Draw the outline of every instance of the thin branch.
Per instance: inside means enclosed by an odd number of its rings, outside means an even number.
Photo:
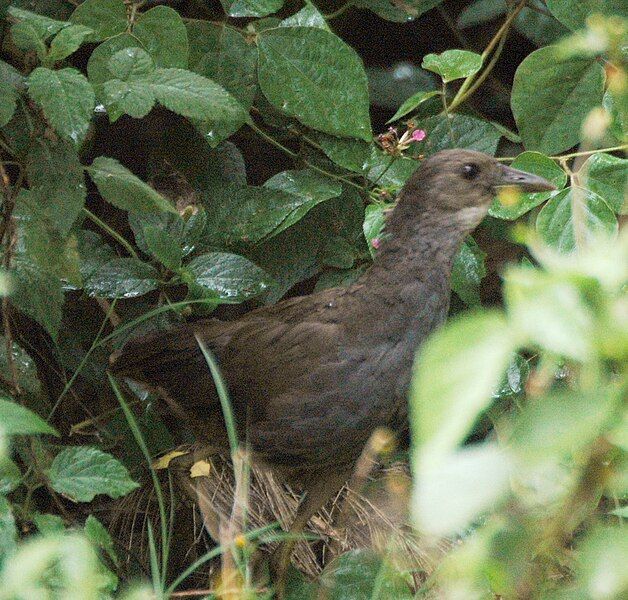
[[[582,156],[588,156],[599,153],[608,152],[628,151],[628,144],[621,144],[623,145],[592,150],[580,151],[561,155],[549,156],[549,158],[558,162]],[[508,156],[510,157],[499,157],[495,159],[502,162],[513,162],[517,157]]]
[[[90,220],[107,233],[123,246],[132,257],[137,259],[138,255],[137,254],[129,242],[120,234],[113,229],[106,223],[85,207],[84,206],[83,210]]]

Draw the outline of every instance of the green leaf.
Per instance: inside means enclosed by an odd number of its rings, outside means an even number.
[[[336,137],[323,134],[319,134],[317,137],[318,142],[329,159],[336,164],[348,170],[358,173],[362,173],[368,168],[371,152],[371,146],[360,140]]]
[[[576,390],[551,393],[526,404],[515,422],[511,440],[511,447],[526,463],[564,458],[586,448],[600,435],[617,407],[617,394],[613,394],[606,390],[595,390],[585,394]]]
[[[269,236],[275,235],[288,227],[284,223],[292,224],[295,212],[303,210],[312,203],[306,196],[300,196],[265,187],[245,186],[230,186],[212,192],[211,204],[206,205],[208,224],[206,244],[210,246],[230,247],[238,243],[255,243]]]
[[[110,534],[101,522],[92,515],[89,515],[85,522],[83,531],[90,542],[95,546],[102,549],[109,557],[116,566],[118,565],[118,558],[115,549],[114,542]]]
[[[543,0],[529,0],[527,6],[523,8],[516,18],[513,24],[516,31],[528,38],[535,44],[540,47],[555,43],[566,36],[570,31],[550,14],[547,14],[546,7]]]
[[[483,313],[467,314],[449,323],[425,343],[416,358],[410,399],[411,423],[417,445],[428,462],[433,457],[435,461],[454,450],[468,433],[479,415],[492,402],[492,393],[499,383],[516,346],[516,341],[503,315],[497,312],[487,311]]]
[[[33,142],[31,150],[27,158],[27,176],[30,187],[30,191],[36,194],[39,204],[40,214],[45,217],[50,226],[57,230],[63,235],[67,235],[81,212],[87,195],[84,173],[76,148],[69,142],[41,137],[42,138]]]
[[[10,502],[4,496],[0,496],[0,568],[9,557],[13,555],[17,548],[18,535],[15,520]]]
[[[112,498],[119,498],[138,488],[139,484],[132,480],[125,466],[112,456],[94,447],[80,446],[65,448],[55,457],[48,473],[48,477],[54,490],[71,500],[77,502],[90,502],[97,494],[104,494]]]
[[[155,212],[165,211],[176,212],[171,203],[152,188],[134,175],[127,169],[114,159],[106,157],[97,157],[87,170],[97,187],[101,195],[109,202],[115,206],[124,210]]]
[[[155,70],[154,61],[147,52],[140,48],[135,47],[133,48],[125,48],[114,53],[109,59],[108,66],[109,70],[113,76],[125,82],[131,80],[137,79],[150,74]]]
[[[272,29],[262,32],[258,36],[259,62],[259,81],[262,91],[271,104],[285,113],[295,117],[306,126],[334,135],[358,138],[370,141],[372,136],[370,124],[367,80],[363,65],[355,51],[330,32],[321,29],[302,27]]]
[[[70,17],[71,22],[83,25],[92,29],[93,33],[90,34],[86,41],[94,42],[104,40],[125,32],[127,27],[127,14],[126,7],[123,0],[86,0],[78,5]]]
[[[285,219],[276,233],[292,225],[301,219],[315,206],[321,202],[340,196],[342,192],[342,187],[339,182],[327,178],[310,169],[286,171],[276,174],[264,183],[264,187],[289,193],[301,197],[305,201]]]
[[[366,176],[371,182],[376,183],[380,186],[392,187],[397,189],[401,188],[412,174],[419,167],[419,162],[405,157],[395,157],[383,152],[373,144],[371,147],[370,157],[367,163],[367,171]]]
[[[10,16],[19,21],[26,23],[36,31],[37,36],[43,40],[47,39],[69,25],[67,22],[53,19],[46,16],[18,8],[14,6],[10,6],[7,11]]]
[[[35,413],[24,407],[6,398],[0,398],[0,427],[4,435],[21,435],[50,434],[59,437],[58,432]]]
[[[484,262],[487,253],[482,251],[473,238],[469,237],[464,242],[454,260],[451,276],[451,286],[453,291],[469,306],[481,305],[479,290],[481,281],[486,274],[486,268]]]
[[[11,36],[16,47],[26,52],[35,52],[40,61],[44,59],[47,51],[46,46],[41,36],[31,24],[27,22],[19,22],[11,27]]]
[[[57,534],[65,531],[65,524],[63,520],[60,516],[52,514],[48,514],[36,513],[33,517],[33,521],[39,532],[44,535]]]
[[[387,0],[353,0],[353,5],[357,7],[364,8],[372,11],[379,16],[384,19],[395,22],[404,23],[414,20],[427,11],[443,2],[443,0],[408,0],[398,3]]]
[[[509,365],[500,383],[493,392],[493,399],[507,398],[524,394],[525,390],[525,384],[528,378],[530,370],[528,360],[520,354],[513,354]]]
[[[342,237],[338,236],[334,236],[326,241],[319,258],[320,263],[326,266],[342,269],[348,269],[352,267],[355,261],[356,253],[355,247]]]
[[[538,50],[527,56],[519,66],[515,74],[511,99],[511,107],[526,149],[535,150],[549,154],[555,154],[575,146],[580,140],[580,127],[587,114],[602,101],[604,78],[603,67],[594,59],[584,59],[576,57],[561,58],[558,53],[556,47],[550,46]]]
[[[625,95],[619,92],[615,95],[608,89],[603,98],[603,104],[604,108],[609,115],[611,120],[609,127],[609,131],[620,141],[624,141],[628,140],[628,102],[625,101]]]
[[[387,124],[398,120],[405,116],[414,110],[421,104],[430,98],[442,93],[439,91],[419,91],[406,100],[399,108],[392,118],[387,121]]]
[[[50,273],[49,269],[43,268],[31,259],[27,254],[20,252],[14,258],[10,272],[13,287],[10,295],[11,303],[22,312],[36,321],[43,326],[53,339],[56,339],[61,321],[64,298],[62,287],[59,278]]]
[[[510,489],[510,480],[513,470],[512,460],[506,452],[493,443],[469,446],[447,455],[437,462],[431,463],[428,457],[418,459],[414,461],[415,485],[412,506],[415,521],[422,532],[441,537],[460,533],[482,514],[494,508],[496,503],[501,500]]]
[[[257,76],[256,72],[257,58],[257,52],[254,46],[248,43],[242,35],[230,27],[204,21],[192,21],[187,24],[188,37],[190,41],[190,51],[189,66],[190,70],[210,79],[224,87],[247,110],[251,107],[257,88]]]
[[[381,599],[411,600],[413,596],[402,572],[371,548],[354,549],[342,554],[326,568],[320,579],[322,589],[319,595],[336,600]],[[300,594],[299,599],[308,598]]]
[[[10,121],[15,111],[17,104],[17,90],[11,85],[2,81],[0,84],[0,127],[2,127]]]
[[[365,216],[363,226],[363,232],[369,248],[372,257],[376,256],[378,242],[372,243],[376,239],[381,241],[382,233],[384,229],[387,213],[394,208],[394,204],[369,204],[365,210]]]
[[[231,17],[263,17],[276,12],[283,6],[284,0],[221,0],[221,3],[227,15]]]
[[[586,21],[589,16],[596,13],[606,15],[618,15],[628,18],[628,7],[624,0],[546,0],[547,7],[557,19],[572,30],[580,29],[586,25]]]
[[[92,33],[91,29],[82,25],[70,25],[59,32],[51,42],[49,51],[46,57],[45,63],[49,66],[68,57],[76,51],[84,42],[88,36]]]
[[[106,263],[95,271],[84,285],[85,291],[92,296],[108,298],[133,298],[147,293],[157,288],[159,283],[159,274],[152,266],[135,258],[115,258]]]
[[[594,336],[594,320],[589,308],[584,304],[576,288],[569,282],[544,272],[523,267],[509,269],[505,276],[504,294],[512,325],[522,340],[528,340],[553,353],[578,360],[585,360],[591,355]]]
[[[104,83],[102,88],[103,92],[102,98],[109,114],[112,122],[116,120],[119,115],[126,114],[134,118],[142,118],[150,112],[156,103],[156,99],[151,89],[143,83],[122,81],[118,79],[114,79]]]
[[[247,118],[246,112],[234,97],[221,86],[206,78],[182,69],[160,69],[156,70],[146,81],[152,91],[159,102],[172,111],[187,117],[204,121],[219,121],[242,122]]]
[[[167,6],[156,6],[142,14],[137,18],[132,30],[133,37],[139,40],[141,47],[150,54],[157,66],[185,69],[188,65],[188,41],[186,29],[183,20],[177,11]]]
[[[564,170],[557,165],[555,161],[540,152],[524,152],[516,157],[511,166],[518,169],[543,177],[555,185],[558,189],[562,189],[567,182],[567,175]],[[520,217],[552,196],[553,192],[542,192],[530,194],[520,194],[516,204],[509,206],[505,206],[497,198],[489,209],[489,214],[494,217],[507,220],[514,220]]]
[[[106,244],[100,235],[90,230],[81,229],[78,234],[78,245],[80,260],[79,266],[84,285],[88,285],[90,278],[102,267],[111,260],[118,257],[115,252],[108,244]]]
[[[583,172],[587,174],[586,185],[590,190],[601,197],[616,213],[625,214],[628,210],[626,202],[626,195],[628,191],[628,160],[603,153],[596,153],[590,157],[582,168]]]
[[[77,69],[69,68],[55,71],[42,67],[38,67],[29,76],[27,80],[30,97],[41,106],[47,119],[61,137],[72,141],[78,145],[84,140],[90,124],[95,104],[95,96],[92,88],[88,81]]]
[[[0,496],[5,496],[14,491],[20,484],[22,480],[22,474],[18,466],[11,460],[5,457],[0,457]]]
[[[625,596],[628,591],[628,571],[626,567],[628,560],[628,536],[626,536],[625,527],[614,527],[599,525],[588,533],[578,546],[576,575],[585,590],[584,598],[592,598],[608,600],[619,599]]]
[[[569,252],[575,249],[577,236],[574,228],[579,227],[579,233],[582,237],[582,243],[590,243],[597,237],[601,235],[615,235],[618,229],[618,222],[612,210],[602,198],[589,190],[581,189],[574,195],[574,188],[569,188],[550,198],[537,216],[536,229],[546,243],[556,248],[561,252]],[[582,222],[580,224],[574,223],[573,206],[577,202],[578,213]]]
[[[176,271],[181,265],[182,251],[178,241],[174,238],[166,231],[156,226],[145,226],[143,230],[144,241],[151,254],[157,258],[168,270]]]
[[[419,121],[419,127],[425,130],[427,135],[425,140],[416,145],[419,152],[429,156],[443,149],[462,148],[475,150],[489,154],[494,156],[502,133],[494,125],[487,121],[466,115],[455,113],[448,116],[438,115]]]
[[[426,69],[439,74],[445,83],[458,79],[466,78],[478,72],[482,66],[482,57],[476,53],[464,50],[452,49],[439,54],[429,54],[424,57],[422,63],[422,68]]]
[[[234,301],[242,301],[258,295],[267,289],[270,282],[265,272],[246,258],[238,255],[220,252],[211,252],[195,258],[187,265],[186,270],[194,279],[194,283],[200,286],[213,297]]]
[[[330,31],[327,22],[321,13],[309,0],[305,0],[305,6],[295,14],[281,21],[280,27],[314,27]]]

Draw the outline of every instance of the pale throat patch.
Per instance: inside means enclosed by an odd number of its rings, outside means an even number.
[[[460,210],[456,213],[456,220],[465,226],[469,227],[473,227],[479,223],[482,219],[486,213],[486,209],[483,207],[473,206],[471,207],[467,207]]]

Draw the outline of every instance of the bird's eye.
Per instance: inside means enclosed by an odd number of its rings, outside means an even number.
[[[480,172],[480,168],[477,164],[473,163],[469,163],[464,165],[462,172],[464,178],[470,180],[476,178]]]

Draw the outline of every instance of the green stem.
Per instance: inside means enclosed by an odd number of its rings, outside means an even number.
[[[599,153],[607,152],[628,151],[628,144],[623,144],[618,146],[604,148],[593,150],[582,151],[561,155],[549,156],[550,159],[557,161],[561,161],[582,156],[588,156]],[[506,162],[512,162],[517,157],[499,157],[495,160]]]
[[[284,146],[260,128],[253,122],[250,121],[247,123],[251,129],[271,144],[276,147],[289,156],[294,159],[299,159],[299,154]],[[327,177],[338,180],[361,191],[365,191],[365,188],[357,184],[342,176],[331,173],[321,168],[307,160],[303,158],[303,162],[310,168]]]
[[[323,15],[326,20],[331,20],[336,18],[340,16],[350,8],[353,6],[353,2],[350,0],[335,11],[331,13]]]
[[[508,32],[514,20],[524,7],[525,7],[527,0],[522,0],[508,17],[490,41],[481,55],[483,64],[495,47]],[[449,106],[449,110],[453,110],[470,97],[477,87],[473,88],[473,92],[469,89],[479,74],[475,73],[466,78]],[[487,69],[492,69],[494,65],[492,60],[482,72],[482,76]]]
[[[84,207],[83,210],[90,220],[107,233],[122,245],[133,258],[138,258],[137,254],[129,242],[122,236],[88,209]]]

